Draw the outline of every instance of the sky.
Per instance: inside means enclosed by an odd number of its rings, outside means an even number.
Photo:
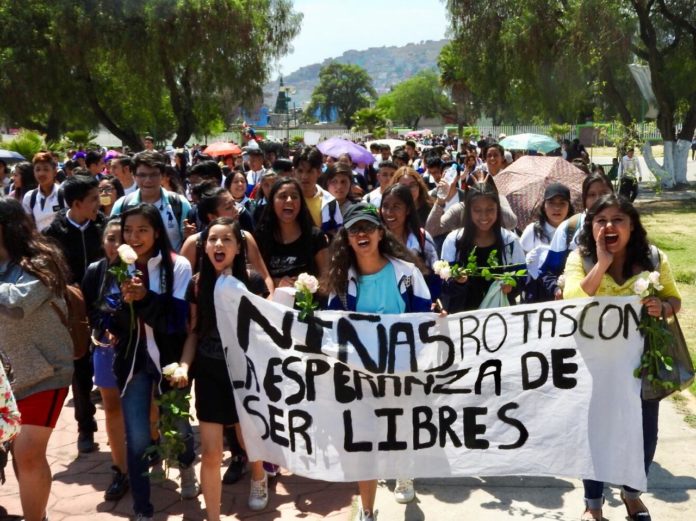
[[[447,27],[446,10],[443,0],[294,0],[295,11],[304,13],[301,32],[292,42],[294,50],[279,61],[279,72],[286,75],[291,73],[303,66],[320,62],[327,58],[337,57],[349,49],[362,50],[372,47],[390,46],[394,45],[399,46],[426,40],[439,40],[444,38]],[[277,77],[277,70],[272,76]]]

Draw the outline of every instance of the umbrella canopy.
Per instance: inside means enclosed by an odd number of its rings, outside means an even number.
[[[560,144],[550,137],[545,135],[527,133],[505,137],[499,144],[507,150],[532,150],[544,153],[550,152],[560,147]]]
[[[24,156],[16,152],[4,149],[0,149],[0,160],[8,162],[16,162],[25,160]]]
[[[371,153],[365,148],[350,141],[337,137],[332,137],[318,144],[317,147],[323,154],[337,158],[342,154],[348,153],[354,163],[361,163],[372,164],[375,160]]]
[[[240,155],[242,152],[241,148],[237,145],[233,143],[221,142],[216,142],[207,146],[204,151],[205,154],[212,156]]]
[[[567,161],[559,157],[523,156],[495,176],[495,182],[500,194],[505,195],[517,217],[519,229],[523,229],[532,221],[535,209],[543,203],[544,191],[549,184],[556,182],[566,185],[570,189],[572,205],[576,211],[582,210],[581,190],[586,174]]]

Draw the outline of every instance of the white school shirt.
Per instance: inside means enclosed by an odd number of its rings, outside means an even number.
[[[32,215],[36,224],[36,229],[41,231],[48,227],[53,221],[60,208],[59,204],[58,195],[60,185],[56,182],[53,186],[52,192],[47,197],[43,195],[39,187],[36,188],[37,192],[35,204],[33,209],[30,207],[31,197],[33,190],[31,190],[25,194],[22,204],[27,214]]]

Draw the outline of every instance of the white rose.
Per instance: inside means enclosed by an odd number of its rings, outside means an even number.
[[[663,289],[663,287],[660,283],[660,273],[656,271],[654,271],[649,274],[648,279],[650,283],[654,288],[655,290],[659,291]]]
[[[176,368],[171,376],[176,379],[185,378],[187,378],[188,374],[186,368],[180,366]]]
[[[443,260],[438,260],[433,265],[433,272],[438,275],[441,279],[446,280],[451,278],[451,268],[448,262]]]
[[[172,377],[180,367],[178,363],[171,363],[164,367],[162,370],[163,375],[167,377]]]
[[[295,282],[294,286],[298,291],[306,290],[313,294],[316,293],[319,287],[319,283],[317,279],[313,276],[306,273],[301,273],[298,277],[297,281]]]
[[[648,279],[641,277],[634,282],[633,289],[634,293],[641,296],[645,296],[648,290],[650,283]]]
[[[118,254],[120,258],[125,264],[130,265],[136,262],[138,256],[136,252],[134,251],[132,247],[126,244],[122,244],[118,249]]]

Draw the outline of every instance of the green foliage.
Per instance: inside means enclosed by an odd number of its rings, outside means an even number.
[[[422,117],[431,117],[442,114],[451,108],[451,104],[443,93],[438,76],[434,71],[427,70],[420,72],[415,76],[396,85],[392,91],[380,97],[377,103],[377,107],[383,110],[389,119],[416,129],[419,121]]]
[[[43,137],[36,132],[26,130],[22,130],[15,138],[3,145],[6,149],[22,154],[30,162],[32,158],[36,153],[47,149],[46,144]]]
[[[361,67],[357,65],[332,62],[321,69],[319,76],[319,83],[312,93],[311,100],[306,112],[312,114],[319,110],[321,117],[325,120],[329,120],[334,110],[338,113],[339,121],[349,129],[353,126],[355,113],[360,109],[369,107],[372,100],[376,98],[376,93],[372,84],[372,80],[368,73]]]
[[[149,455],[157,454],[165,464],[165,476],[171,465],[178,465],[178,458],[185,450],[185,434],[179,430],[180,422],[189,418],[190,402],[191,396],[183,389],[172,389],[162,394],[155,402],[159,407],[160,412],[158,429],[161,435],[159,443],[151,446],[145,451]]]
[[[92,129],[101,124],[135,150],[141,148],[140,135],[150,133],[158,142],[175,135],[174,146],[181,146],[193,133],[205,134],[222,119],[241,105],[251,105],[261,98],[261,86],[267,81],[273,61],[288,51],[290,41],[299,32],[301,16],[293,12],[291,0],[199,0],[195,1],[139,0],[75,2],[70,0],[38,0],[27,2],[0,0],[0,98],[14,101],[0,106],[0,115],[10,122],[45,132],[52,141],[68,128]]]
[[[364,108],[357,111],[354,115],[355,128],[358,132],[363,131],[372,134],[385,132],[387,121],[385,110],[378,108]]]
[[[559,142],[565,134],[569,133],[571,129],[571,125],[566,123],[558,124],[554,123],[550,125],[549,131],[554,138]]]

